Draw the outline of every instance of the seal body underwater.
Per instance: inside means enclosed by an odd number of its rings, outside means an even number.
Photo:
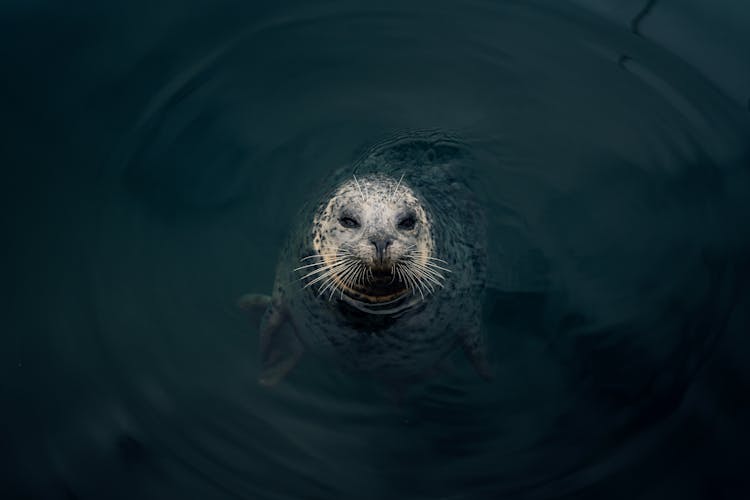
[[[408,138],[379,145],[350,167],[335,173],[324,193],[301,212],[298,228],[291,233],[279,261],[272,295],[250,294],[240,297],[239,305],[260,320],[261,385],[274,385],[284,378],[306,351],[326,357],[350,370],[371,374],[380,379],[393,382],[417,380],[428,373],[457,346],[461,346],[481,377],[490,378],[481,328],[481,304],[486,272],[485,223],[480,207],[463,178],[462,166],[471,157],[459,142],[437,138]]]

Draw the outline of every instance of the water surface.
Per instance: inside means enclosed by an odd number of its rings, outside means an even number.
[[[68,6],[10,4],[2,15],[5,115],[3,122],[5,259],[2,446],[8,498],[513,498],[740,498],[747,485],[742,473],[747,451],[748,340],[748,142],[750,124],[746,111],[685,60],[648,39],[578,7],[555,2],[431,2],[360,4],[334,1],[313,4],[176,3]],[[396,404],[376,382],[351,376],[310,357],[272,392],[257,386],[257,331],[233,305],[242,292],[270,292],[278,253],[301,205],[329,174],[384,137],[426,129],[457,136],[476,158],[471,181],[488,215],[490,268],[484,322],[497,378],[490,384],[479,379],[459,353],[439,374]]]

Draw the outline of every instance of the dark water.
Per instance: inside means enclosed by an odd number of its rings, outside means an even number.
[[[744,498],[748,495],[750,356],[750,231],[750,114],[708,75],[642,34],[636,25],[650,14],[639,7],[631,25],[621,25],[564,2],[263,3],[256,2],[79,3],[5,2],[0,13],[3,258],[0,447],[2,498],[156,498],[661,499]],[[484,322],[497,377],[491,384],[479,380],[459,354],[443,372],[395,404],[378,385],[307,358],[283,385],[270,392],[257,386],[257,332],[233,306],[238,294],[270,291],[277,254],[302,202],[317,182],[383,136],[420,129],[442,130],[459,136],[478,158],[475,175],[490,224],[490,274]],[[723,34],[714,16],[693,20]]]

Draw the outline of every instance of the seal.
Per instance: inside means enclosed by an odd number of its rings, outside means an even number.
[[[238,304],[260,322],[261,385],[275,385],[294,367],[305,351],[328,357],[346,369],[372,374],[379,378],[394,382],[416,380],[432,370],[459,344],[482,377],[491,378],[481,330],[481,303],[486,271],[485,219],[478,203],[462,177],[460,168],[471,156],[459,142],[442,137],[408,137],[375,146],[359,161],[333,175],[328,188],[301,212],[299,228],[291,233],[279,259],[273,295],[249,294],[241,297]]]

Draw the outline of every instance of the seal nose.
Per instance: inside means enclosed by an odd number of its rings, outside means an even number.
[[[370,241],[374,245],[375,249],[376,257],[377,261],[382,264],[384,260],[388,247],[392,244],[393,240],[386,238],[371,238]]]

